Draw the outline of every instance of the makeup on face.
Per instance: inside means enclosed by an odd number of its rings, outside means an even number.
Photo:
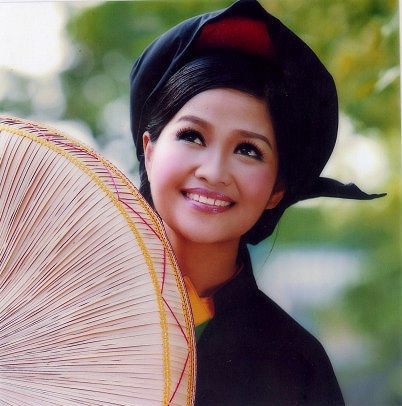
[[[184,105],[166,126],[156,142],[145,142],[146,165],[155,207],[167,226],[169,232],[193,241],[212,242],[240,239],[241,235],[253,226],[267,206],[273,193],[276,179],[278,162],[275,138],[272,123],[265,102],[244,92],[232,89],[218,88],[199,93]]]

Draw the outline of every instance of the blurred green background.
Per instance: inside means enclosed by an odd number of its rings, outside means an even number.
[[[368,202],[345,201],[321,198],[295,206],[286,213],[273,236],[251,250],[259,286],[321,340],[331,358],[348,405],[402,405],[401,308],[401,276],[400,227],[401,223],[399,58],[398,5],[396,0],[264,0],[262,4],[305,40],[322,59],[337,83],[341,112],[339,139],[331,162],[324,173],[345,182],[353,181],[369,192],[388,192],[385,198]],[[0,111],[48,123],[92,144],[136,180],[137,166],[129,130],[128,77],[133,61],[154,38],[181,20],[200,13],[228,6],[230,1],[173,0],[167,1],[4,3],[0,5],[0,91]],[[45,32],[42,45],[34,49],[36,34]],[[53,59],[53,66],[39,70]],[[51,49],[49,39],[58,39]],[[57,31],[45,31],[56,24]]]

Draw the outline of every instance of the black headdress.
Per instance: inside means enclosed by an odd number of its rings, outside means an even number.
[[[363,193],[355,184],[344,184],[320,175],[334,148],[338,127],[338,103],[336,90],[333,79],[316,55],[305,43],[278,20],[267,12],[256,0],[239,0],[226,9],[201,15],[187,20],[174,27],[155,40],[143,53],[133,66],[130,79],[131,93],[131,124],[138,157],[142,155],[142,135],[149,118],[150,111],[159,91],[168,78],[186,63],[206,50],[229,49],[264,58],[272,63],[280,73],[284,91],[270,108],[271,115],[275,121],[281,123],[281,134],[276,134],[280,160],[286,158],[287,178],[292,180],[291,185],[286,185],[285,196],[275,209],[266,210],[255,226],[244,237],[244,241],[254,244],[269,236],[286,208],[301,200],[322,196],[352,199],[372,199],[383,195]]]

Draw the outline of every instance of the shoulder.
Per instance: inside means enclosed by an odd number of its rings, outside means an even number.
[[[258,289],[250,299],[246,316],[249,332],[247,339],[260,355],[261,363],[265,365],[274,357],[276,365],[281,367],[287,377],[288,382],[303,382],[302,398],[307,405],[319,401],[325,404],[343,404],[342,395],[330,360],[321,342],[296,321],[277,304]]]
[[[301,356],[307,359],[321,358],[322,357],[327,358],[324,348],[318,340],[275,302],[260,290],[258,288],[254,278],[251,262],[247,251],[243,256],[245,267],[242,279],[241,284],[249,287],[246,296],[240,299],[237,316],[241,318],[243,322],[250,327],[250,331],[256,331],[255,338],[258,342],[263,337],[262,344],[266,343],[271,346],[276,343],[284,350],[291,352],[296,352]]]
[[[289,343],[294,349],[296,344],[307,352],[309,348],[319,351],[323,351],[323,347],[317,339],[276,303],[272,299],[267,296],[260,290],[256,290],[253,295],[250,295],[247,305],[243,307],[244,311],[244,316],[249,322],[255,328],[262,332],[273,340],[281,340],[286,337],[287,339],[281,344]]]

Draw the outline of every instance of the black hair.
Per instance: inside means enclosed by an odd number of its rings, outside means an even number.
[[[264,59],[234,52],[221,50],[203,55],[186,63],[173,75],[169,79],[158,93],[153,104],[145,130],[149,132],[151,142],[156,142],[163,129],[179,110],[194,96],[204,91],[215,88],[230,88],[244,92],[267,102],[268,109],[276,94],[281,91],[279,77],[275,67]],[[145,162],[143,154],[140,158],[140,192],[152,206],[153,205],[150,187],[145,167]],[[277,128],[274,117],[272,117],[275,135],[277,138]],[[281,159],[279,153],[279,174],[281,174]],[[266,75],[268,69],[271,73]]]

